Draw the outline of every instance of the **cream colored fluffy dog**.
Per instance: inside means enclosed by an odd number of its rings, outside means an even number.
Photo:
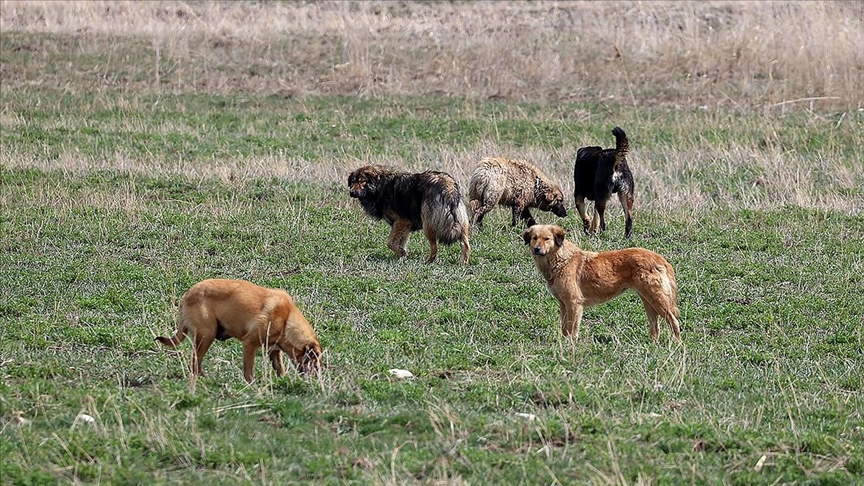
[[[510,207],[512,212],[511,225],[515,227],[520,217],[530,227],[536,223],[529,210],[535,208],[551,212],[560,217],[566,217],[567,213],[563,203],[564,197],[562,189],[534,165],[523,161],[489,157],[482,159],[472,176],[469,185],[469,205],[473,214],[472,224],[479,228],[485,215],[498,205]]]
[[[634,248],[602,252],[586,252],[565,239],[565,230],[555,225],[535,225],[523,233],[524,242],[530,247],[536,266],[545,279],[548,289],[558,301],[563,334],[577,339],[584,307],[603,303],[619,295],[628,289],[633,289],[641,299],[649,321],[651,339],[656,342],[659,336],[658,316],[662,316],[669,326],[675,339],[680,342],[679,310],[677,306],[677,286],[673,268],[661,255],[642,248]]]
[[[192,333],[195,341],[191,369],[193,376],[202,374],[201,361],[214,340],[238,339],[243,342],[243,372],[245,380],[251,384],[253,378],[254,358],[259,347],[264,347],[278,376],[285,374],[281,351],[289,354],[300,372],[319,371],[321,364],[322,347],[315,332],[289,294],[282,290],[265,288],[243,280],[208,279],[193,285],[182,297],[179,308],[180,316],[177,333],[173,338],[157,337],[157,341],[168,347],[175,347],[184,340],[187,334]]]

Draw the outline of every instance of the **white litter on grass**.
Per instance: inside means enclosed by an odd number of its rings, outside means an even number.
[[[389,373],[396,378],[403,379],[413,378],[415,376],[410,371],[402,369],[389,369]]]
[[[76,418],[73,424],[73,426],[77,424],[79,421],[82,422],[90,424],[94,424],[97,420],[95,418],[87,414],[83,413],[79,413]]]
[[[762,455],[754,467],[754,471],[759,472],[763,467],[766,461],[767,457],[766,455]]]
[[[515,416],[521,418],[525,419],[529,421],[533,421],[536,420],[537,416],[533,414],[527,413],[515,413]]]

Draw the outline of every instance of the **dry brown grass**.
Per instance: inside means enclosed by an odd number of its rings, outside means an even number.
[[[32,71],[42,69],[41,83],[73,90],[85,85],[142,92],[165,90],[173,92],[203,91],[220,94],[243,92],[302,94],[418,95],[439,94],[535,101],[611,99],[622,103],[794,108],[798,106],[850,110],[864,106],[864,7],[861,2],[521,2],[412,3],[408,2],[106,2],[5,0],[0,5],[0,31],[69,34],[77,40],[58,38],[15,47],[34,51],[32,67],[3,66],[4,90],[33,79]],[[82,66],[54,76],[40,64],[54,50],[80,49],[107,56],[107,65]],[[136,47],[137,55],[129,55],[130,44]]]
[[[565,113],[552,109],[526,116],[511,102],[506,117],[570,122],[580,125],[622,125],[634,139],[631,163],[637,182],[637,210],[700,211],[716,207],[775,207],[788,204],[857,213],[863,211],[861,163],[838,155],[861,152],[829,144],[814,156],[791,149],[808,143],[783,141],[774,132],[785,123],[776,116],[790,110],[807,110],[823,126],[828,122],[818,113],[844,111],[834,129],[842,143],[864,144],[858,125],[864,105],[864,4],[857,2],[487,2],[419,3],[405,2],[55,2],[7,0],[0,2],[0,26],[6,51],[0,58],[0,126],[10,128],[30,123],[4,102],[20,92],[93,93],[93,109],[143,110],[141,95],[160,93],[232,95],[343,95],[362,96],[436,95],[549,103],[587,101],[586,107],[621,105],[614,121],[589,111]],[[341,183],[352,168],[367,163],[447,170],[465,184],[477,161],[487,155],[527,159],[558,180],[567,194],[572,193],[572,162],[580,145],[612,145],[612,137],[593,139],[581,133],[559,149],[540,145],[512,147],[491,135],[479,143],[445,146],[405,140],[414,158],[352,153],[313,162],[291,153],[178,163],[164,158],[132,156],[121,145],[96,158],[60,146],[57,159],[7,146],[0,147],[0,161],[7,167],[33,167],[74,172],[101,169],[150,174],[181,173],[194,180],[216,176],[226,181],[268,177]],[[732,132],[759,134],[748,141],[732,136],[723,141],[706,141],[700,133],[741,121],[711,120],[711,115],[728,109],[749,113],[746,127],[737,126]],[[764,175],[730,190],[712,188],[701,175],[709,171],[718,179],[754,169]],[[39,122],[45,131],[93,125],[88,113],[81,112]],[[643,142],[643,137],[669,130],[684,133],[675,146]],[[197,134],[201,128],[168,121],[157,132]],[[648,115],[647,105],[661,105],[676,112],[674,123]],[[131,118],[109,128],[133,132],[150,131]],[[484,116],[468,109],[459,115],[468,118]],[[390,116],[385,106],[377,116]]]

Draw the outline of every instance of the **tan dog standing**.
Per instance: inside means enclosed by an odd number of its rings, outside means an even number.
[[[254,359],[258,348],[264,346],[278,376],[285,374],[281,354],[282,350],[290,355],[300,372],[313,372],[320,369],[322,350],[318,337],[289,294],[282,290],[265,288],[243,280],[209,279],[193,285],[182,297],[179,308],[180,316],[177,334],[173,338],[161,337],[156,338],[161,344],[173,348],[183,341],[188,333],[193,333],[195,342],[191,370],[194,376],[202,374],[201,362],[214,339],[223,340],[234,338],[243,341],[243,371],[245,380],[251,384],[253,377]]]
[[[584,307],[603,303],[619,295],[628,289],[633,289],[641,299],[649,321],[651,339],[656,342],[659,336],[658,316],[662,316],[669,326],[675,339],[680,342],[679,311],[677,307],[677,286],[673,268],[661,255],[642,248],[633,248],[603,252],[585,252],[565,238],[565,230],[555,225],[537,225],[530,228],[523,233],[524,242],[530,247],[536,266],[545,279],[549,290],[558,301],[563,334],[577,339]]]

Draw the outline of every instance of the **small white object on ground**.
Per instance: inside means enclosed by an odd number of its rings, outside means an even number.
[[[93,417],[87,414],[81,413],[80,412],[76,418],[75,422],[81,421],[87,423],[95,423],[96,419]]]
[[[403,379],[412,378],[414,377],[413,373],[407,370],[399,369],[390,369],[389,372],[392,375],[397,378]]]

